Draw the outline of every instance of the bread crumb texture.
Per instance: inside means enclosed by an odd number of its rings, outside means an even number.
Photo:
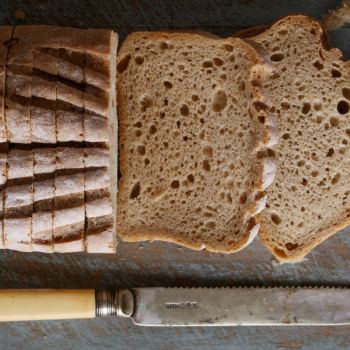
[[[229,252],[240,249],[251,241],[258,228],[254,215],[262,208],[262,196],[257,194],[263,183],[263,161],[257,157],[257,148],[267,141],[264,122],[259,122],[254,112],[250,113],[252,103],[260,98],[259,89],[251,84],[251,68],[259,63],[257,53],[240,39],[215,39],[192,33],[144,33],[132,33],[123,44],[118,56],[117,72],[118,78],[118,109],[120,134],[120,167],[121,177],[118,184],[118,201],[117,232],[124,240],[131,241],[160,239],[174,242],[196,249],[205,248],[212,251]],[[258,73],[255,81],[263,78]]]
[[[290,16],[280,20],[265,32],[253,38],[257,42],[263,45],[268,52],[276,72],[263,83],[265,91],[269,92],[272,107],[271,112],[277,121],[280,136],[278,145],[275,150],[277,161],[277,174],[274,182],[268,190],[267,207],[260,216],[261,227],[260,236],[277,258],[283,261],[299,261],[314,247],[346,225],[350,223],[350,191],[349,187],[350,169],[349,145],[350,141],[350,63],[342,60],[341,53],[338,49],[328,50],[324,44],[324,33],[319,23],[306,16]]]

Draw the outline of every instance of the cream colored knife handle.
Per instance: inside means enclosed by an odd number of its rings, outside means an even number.
[[[42,289],[38,290],[32,289],[0,289],[0,321],[21,321],[40,320],[69,319],[90,318],[108,316],[112,316],[129,317],[133,314],[135,302],[133,293],[128,289],[102,290],[74,290],[52,289]]]
[[[24,290],[8,289],[0,290],[0,321],[15,321],[38,320],[63,319],[90,318],[94,318],[96,314],[95,290]]]

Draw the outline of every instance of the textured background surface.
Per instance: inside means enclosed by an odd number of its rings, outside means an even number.
[[[202,286],[247,284],[252,285],[323,285],[350,285],[350,230],[345,230],[324,243],[310,254],[304,262],[294,265],[280,265],[274,261],[268,251],[257,240],[249,247],[240,253],[229,255],[195,252],[169,244],[160,243],[120,244],[116,255],[96,255],[76,254],[61,255],[27,254],[0,250],[0,288],[87,288],[153,286]],[[309,14],[318,18],[338,4],[339,0],[307,0],[303,1],[281,0],[216,1],[212,0],[193,1],[179,0],[160,1],[114,0],[22,0],[0,0],[0,24],[47,24],[82,27],[112,28],[118,32],[123,40],[127,33],[137,30],[184,29],[188,28],[207,30],[219,35],[229,35],[239,29],[249,26],[267,24],[281,16],[297,12]],[[190,350],[198,347],[203,350],[224,349],[246,350],[251,349],[267,350],[276,349],[310,350],[315,349],[350,349],[350,327],[236,328],[199,328],[156,329],[133,326],[129,320],[97,319],[93,320],[10,323],[0,324],[0,350],[15,349],[37,350],[46,349],[139,349],[148,350],[175,349]],[[346,57],[350,59],[350,26],[330,34],[330,44],[342,48]]]

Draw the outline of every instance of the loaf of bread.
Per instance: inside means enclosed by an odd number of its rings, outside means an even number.
[[[288,16],[276,22],[271,28],[251,39],[264,46],[274,64],[275,74],[263,82],[264,91],[269,94],[271,101],[271,112],[277,121],[280,136],[278,145],[275,150],[277,162],[277,173],[274,183],[268,190],[267,208],[260,215],[261,226],[260,235],[262,240],[279,260],[291,262],[300,260],[313,248],[342,228],[350,224],[350,192],[349,188],[350,168],[350,156],[349,152],[350,134],[350,62],[342,60],[342,53],[337,49],[328,50],[325,46],[325,34],[319,22],[305,16]]]
[[[274,173],[274,160],[264,151],[267,145],[273,142],[274,129],[267,113],[267,106],[259,87],[269,69],[251,46],[238,39],[223,40],[207,35],[192,33],[159,33],[141,32],[129,35],[120,49],[117,66],[118,82],[118,113],[120,133],[120,167],[121,177],[118,184],[118,199],[117,232],[125,241],[152,240],[156,239],[175,242],[196,249],[224,252],[238,251],[251,242],[259,229],[254,216],[263,208],[265,197],[262,191],[271,183]]]
[[[115,235],[115,221],[112,214],[116,204],[117,164],[117,132],[115,75],[117,42],[117,35],[109,30],[87,30],[46,26],[20,26],[14,28],[1,26],[0,35],[2,45],[0,49],[0,146],[3,152],[0,158],[1,178],[1,242],[0,247],[26,251],[59,252],[87,251],[92,252],[114,252],[116,244]],[[92,178],[98,178],[102,170],[104,178],[91,186]],[[104,223],[89,226],[90,216],[93,223]]]

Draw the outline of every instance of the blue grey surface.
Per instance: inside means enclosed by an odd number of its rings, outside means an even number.
[[[165,243],[120,244],[116,255],[59,254],[47,255],[43,254],[0,251],[0,288],[89,288],[155,286],[177,286],[292,285],[350,285],[350,230],[347,229],[328,240],[312,252],[303,263],[292,265],[279,265],[258,240],[240,253],[228,255],[193,251]],[[116,349],[171,350],[211,349],[263,350],[282,349],[304,350],[323,349],[350,349],[350,327],[312,327],[186,328],[158,329],[132,326],[130,320],[106,319],[17,323],[0,323],[0,350]],[[0,0],[0,23],[16,25],[23,24],[48,24],[79,27],[112,28],[117,31],[122,39],[130,32],[138,30],[183,29],[194,29],[207,30],[219,35],[229,35],[242,28],[269,23],[281,16],[296,12],[308,14],[319,18],[330,9],[339,4],[338,0],[320,0],[298,1],[288,0],[196,1],[86,0],[60,1],[38,0]],[[346,26],[330,35],[330,44],[342,48],[346,57],[350,59],[350,27]]]

